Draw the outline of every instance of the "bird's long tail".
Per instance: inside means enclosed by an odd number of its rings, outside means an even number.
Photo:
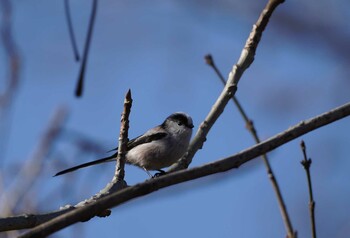
[[[72,172],[79,169],[90,166],[102,163],[115,161],[116,155],[115,153],[114,155],[100,159],[93,161],[78,165],[67,169],[59,172],[54,175],[54,177],[57,176],[71,172]]]

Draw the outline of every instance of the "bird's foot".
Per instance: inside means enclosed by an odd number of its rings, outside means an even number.
[[[166,172],[162,170],[156,170],[160,172],[157,173],[156,172],[152,178],[156,178],[166,174]]]

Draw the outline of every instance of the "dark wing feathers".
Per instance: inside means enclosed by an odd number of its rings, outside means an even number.
[[[167,136],[167,133],[163,132],[161,132],[157,133],[148,135],[144,135],[137,137],[134,139],[129,141],[128,144],[128,150],[129,150],[141,144],[150,143],[150,142],[158,140],[163,138]]]
[[[151,142],[157,140],[164,138],[164,137],[168,134],[164,132],[160,132],[158,133],[157,133],[149,135],[142,135],[137,137],[133,139],[128,142],[127,149],[129,150],[137,146],[138,145]],[[118,147],[115,148],[111,150],[107,151],[107,153],[110,152],[119,150],[118,149]]]

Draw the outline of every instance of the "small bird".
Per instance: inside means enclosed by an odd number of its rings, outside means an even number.
[[[165,121],[160,125],[149,130],[142,135],[131,140],[127,143],[126,163],[134,165],[139,167],[146,171],[149,176],[152,177],[149,171],[154,170],[159,171],[156,176],[166,173],[160,169],[170,166],[183,156],[189,145],[190,139],[192,134],[193,122],[191,117],[185,113],[181,112],[176,112],[167,117]],[[112,155],[101,159],[78,165],[59,172],[53,176],[56,176],[71,172],[86,167],[107,162],[115,161],[118,154],[118,151]],[[118,150],[118,148],[112,150]]]

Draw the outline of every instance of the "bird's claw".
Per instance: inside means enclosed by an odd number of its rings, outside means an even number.
[[[162,170],[157,170],[160,172],[153,174],[155,175],[151,178],[156,178],[166,174],[166,172]]]

